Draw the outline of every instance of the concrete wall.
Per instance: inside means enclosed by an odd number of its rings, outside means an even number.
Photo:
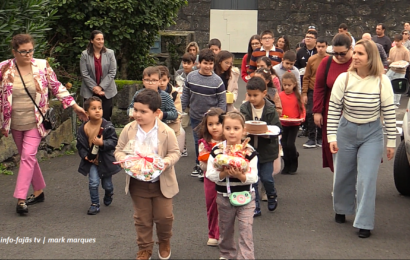
[[[329,41],[337,31],[339,23],[346,23],[355,39],[359,39],[364,32],[375,34],[375,25],[381,22],[385,24],[386,28],[386,34],[391,37],[402,30],[404,22],[410,21],[410,2],[405,0],[304,0],[258,0],[258,29],[257,33],[267,29],[274,30],[275,36],[286,35],[290,38],[292,48],[302,39],[309,25],[315,25],[319,32],[319,36],[327,36]],[[181,9],[175,25],[169,29],[176,30],[195,31],[195,39],[201,48],[205,48],[209,40],[210,24],[210,12],[211,0],[189,0],[187,5]]]

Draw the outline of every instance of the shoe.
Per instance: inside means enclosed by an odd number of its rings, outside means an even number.
[[[297,151],[297,155],[295,159],[294,157],[291,161],[290,159],[289,173],[291,174],[295,174],[297,172],[298,166],[298,160],[299,154]]]
[[[264,193],[263,195],[262,193],[261,200],[264,201],[268,201],[268,199],[266,193]]]
[[[16,212],[21,215],[26,214],[24,213],[28,213],[28,208],[26,203],[25,202],[21,202],[17,204],[16,208]]]
[[[182,157],[187,157],[188,155],[187,149],[185,147],[181,154]]]
[[[198,173],[197,178],[198,176],[199,180],[203,182],[204,180],[204,174],[202,169],[200,168],[197,169]]]
[[[309,139],[306,143],[303,144],[303,147],[308,148],[316,148],[317,144],[314,140]]]
[[[283,158],[284,166],[283,171],[282,169],[281,174],[289,174],[290,163],[291,162],[283,157],[281,158]]]
[[[41,193],[41,194],[36,197],[32,194],[26,199],[25,203],[28,205],[32,205],[37,203],[44,202],[45,197],[44,196],[44,192]]]
[[[95,215],[99,213],[100,211],[100,205],[98,204],[92,204],[89,209],[87,213],[89,215]]]
[[[168,260],[171,256],[170,241],[168,240],[164,240],[166,241],[159,242],[159,248],[158,253],[159,259],[164,260]]]
[[[259,208],[255,208],[254,212],[254,216],[252,217],[257,217],[261,216],[261,210]]]
[[[336,212],[335,217],[336,224],[337,223],[345,223],[345,215],[341,214],[337,214]]]
[[[112,193],[106,194],[105,193],[104,200],[103,198],[104,204],[105,206],[109,206],[112,202],[113,200],[112,196],[115,194],[111,192]]]
[[[359,232],[359,238],[366,238],[370,237],[371,233],[371,231],[366,229],[360,229]]]
[[[135,259],[140,260],[150,260],[152,255],[152,250],[142,250],[137,253],[137,258]]]
[[[197,165],[193,168],[193,170],[191,174],[192,177],[198,177],[199,171],[198,173],[198,168],[200,171],[200,167],[201,166]]]
[[[209,238],[207,242],[207,246],[211,246],[215,247],[218,246],[218,240],[214,238]]]
[[[317,147],[322,147],[322,139],[318,139],[317,142]]]
[[[272,195],[268,197],[268,210],[270,211],[274,211],[277,207],[278,203],[277,202],[277,196]]]

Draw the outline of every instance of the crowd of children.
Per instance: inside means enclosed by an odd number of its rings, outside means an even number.
[[[174,75],[175,88],[170,82],[172,76],[166,66],[148,67],[143,72],[143,89],[136,92],[127,111],[131,122],[125,126],[118,139],[111,123],[102,118],[101,99],[89,98],[83,105],[91,120],[79,128],[77,144],[81,161],[79,172],[89,176],[91,204],[88,214],[94,215],[100,212],[98,189],[100,179],[105,190],[104,203],[107,207],[113,200],[112,175],[120,171],[117,161],[124,168],[124,161],[128,158],[124,150],[130,142],[149,143],[150,151],[162,158],[164,164],[161,175],[149,181],[141,181],[126,175],[126,192],[130,193],[134,208],[134,219],[137,235],[138,252],[137,259],[150,259],[153,248],[153,223],[155,222],[159,244],[159,259],[169,259],[171,255],[171,243],[173,216],[172,199],[179,191],[174,166],[181,156],[188,156],[184,130],[191,124],[195,148],[195,165],[191,175],[203,180],[208,224],[208,246],[219,246],[220,259],[255,259],[252,230],[253,218],[261,215],[261,200],[267,200],[268,211],[274,211],[278,205],[278,196],[273,175],[281,170],[281,157],[284,162],[282,174],[293,174],[297,172],[299,155],[295,144],[300,125],[305,121],[306,115],[305,105],[312,102],[314,81],[318,65],[326,54],[327,42],[322,39],[316,40],[317,34],[308,33],[315,41],[315,56],[311,49],[313,45],[310,38],[306,40],[304,54],[290,50],[288,40],[284,35],[275,47],[273,31],[265,31],[260,35],[253,35],[249,42],[248,53],[244,56],[241,71],[233,65],[234,55],[222,49],[219,39],[211,39],[207,48],[200,50],[195,42],[190,42],[182,59],[180,68]],[[276,126],[281,132],[277,135],[251,135],[246,132],[245,121],[262,121],[271,126]],[[245,160],[246,166],[234,165],[218,167],[216,161],[238,147],[233,160]],[[246,97],[240,107],[234,107],[238,97],[238,81],[240,73],[246,84]],[[92,143],[99,147],[98,157],[91,161],[87,156]],[[294,63],[301,64],[300,58],[307,59],[303,62],[305,79],[302,86],[299,68]],[[236,219],[239,226],[239,241],[236,247],[234,233]],[[319,140],[320,129],[311,133],[313,141]],[[308,111],[309,124],[313,123],[312,109],[310,104]],[[101,137],[97,137],[100,127],[104,129]],[[262,185],[263,189],[259,190],[259,180]]]

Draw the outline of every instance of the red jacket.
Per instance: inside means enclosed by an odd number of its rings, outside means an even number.
[[[247,62],[248,53],[247,55],[246,53],[243,57],[241,68],[241,76],[243,80],[247,83],[248,81],[246,78],[246,76],[248,76],[247,70],[248,72],[249,64]]]

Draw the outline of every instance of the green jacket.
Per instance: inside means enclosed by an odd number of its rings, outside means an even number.
[[[258,158],[258,163],[262,163],[273,162],[277,157],[278,159],[279,147],[278,136],[272,136],[268,139],[263,137],[250,135],[251,139],[250,143],[256,150],[259,153]],[[265,104],[260,121],[263,121],[267,123],[267,125],[275,125],[279,127],[282,133],[283,129],[274,105],[272,103],[265,99]],[[251,103],[248,101],[241,105],[240,111],[245,117],[246,121],[250,121],[253,120]],[[256,147],[255,145],[255,139],[259,140]]]

